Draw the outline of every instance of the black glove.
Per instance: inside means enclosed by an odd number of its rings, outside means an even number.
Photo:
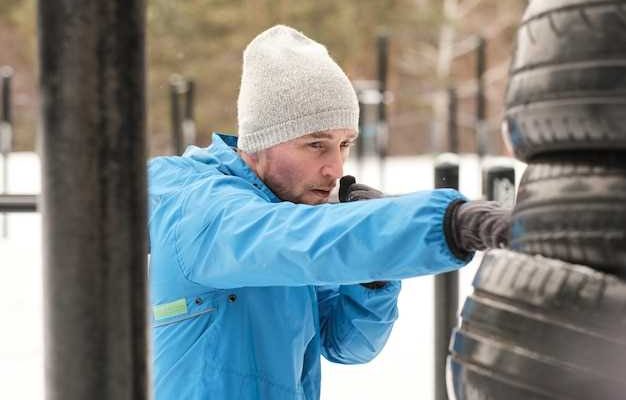
[[[382,192],[378,190],[362,184],[357,184],[355,178],[352,176],[348,175],[340,178],[339,198],[340,202],[347,202],[361,200],[367,200],[380,198],[384,196]],[[361,283],[361,285],[369,289],[379,289],[385,287],[388,283],[385,281],[373,281],[375,282]]]
[[[339,197],[340,202],[347,202],[361,200],[365,200],[376,199],[384,197],[384,194],[378,190],[363,184],[357,184],[355,178],[349,175],[346,175],[340,179]]]
[[[509,231],[511,223],[511,209],[501,206],[498,202],[477,200],[466,202],[460,201],[452,203],[447,209],[444,225],[449,246],[454,254],[461,259],[467,258],[471,252],[494,248],[504,247],[508,245]]]

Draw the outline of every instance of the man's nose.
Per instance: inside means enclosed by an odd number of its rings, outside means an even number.
[[[326,177],[332,178],[333,180],[337,180],[343,176],[343,164],[344,160],[341,152],[336,152],[328,157],[324,164],[322,168],[322,175]]]

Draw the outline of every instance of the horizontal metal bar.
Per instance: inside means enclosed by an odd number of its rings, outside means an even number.
[[[18,194],[0,194],[0,212],[7,212],[11,213],[22,212],[37,212],[38,208],[38,195]]]

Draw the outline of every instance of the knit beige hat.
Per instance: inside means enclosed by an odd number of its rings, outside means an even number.
[[[243,70],[238,101],[238,148],[248,152],[255,152],[310,133],[333,129],[352,129],[358,132],[359,107],[355,92],[347,76],[329,55],[325,47],[290,27],[278,25],[263,32],[253,39],[244,51]]]

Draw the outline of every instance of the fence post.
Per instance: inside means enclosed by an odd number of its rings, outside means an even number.
[[[8,158],[12,150],[13,135],[12,128],[12,121],[11,84],[14,73],[13,68],[5,66],[0,69],[0,74],[2,82],[1,95],[2,100],[0,118],[0,154],[2,157],[2,185],[0,188],[0,194],[6,194],[8,190]],[[8,238],[8,214],[2,214],[2,238]]]
[[[45,367],[46,396],[48,400],[141,400],[149,398],[148,337],[146,242],[145,73],[145,0],[86,1],[82,0],[46,0],[38,2],[39,71],[42,101],[42,218],[43,224]]]
[[[380,178],[381,189],[383,189],[385,184],[386,162],[388,148],[389,134],[387,119],[386,105],[387,77],[388,62],[389,54],[388,55],[389,35],[387,32],[379,32],[377,36],[377,67],[380,97],[380,101],[378,105],[378,119],[377,146],[379,158]]]
[[[476,56],[476,79],[477,83],[476,100],[476,130],[477,152],[481,159],[489,151],[488,134],[488,125],[486,112],[487,108],[487,104],[485,94],[485,88],[484,77],[486,65],[486,46],[485,39],[481,36],[477,37]]]
[[[195,81],[191,79],[187,79],[185,82],[185,97],[184,116],[182,128],[184,141],[183,145],[185,146],[196,143],[196,126],[194,118],[195,96]]]
[[[458,102],[456,90],[453,88],[448,88],[448,124],[447,128],[448,132],[449,151],[455,154],[459,153],[458,121]]]
[[[170,111],[171,121],[172,143],[175,155],[179,155],[183,152],[182,145],[182,119],[179,92],[180,94],[180,87],[182,79],[181,75],[174,74],[169,78],[170,98]]]
[[[482,188],[483,193],[486,200],[494,200],[499,202],[504,206],[509,207],[513,207],[515,199],[515,171],[514,167],[500,158],[496,158],[491,162],[486,162],[483,167]]]
[[[435,385],[435,400],[447,400],[446,383],[446,360],[448,353],[449,342],[452,331],[457,325],[458,301],[459,292],[458,287],[459,280],[457,271],[438,274],[434,277],[435,285],[434,290],[435,296],[434,309],[435,321],[435,363],[434,367]],[[448,153],[438,157],[435,163],[435,188],[459,188],[459,160],[457,155]]]
[[[358,122],[359,134],[356,140],[356,156],[358,167],[358,176],[362,178],[365,149],[365,116],[366,110],[364,102],[362,100],[362,93],[358,90],[357,94],[359,110],[359,118]]]

